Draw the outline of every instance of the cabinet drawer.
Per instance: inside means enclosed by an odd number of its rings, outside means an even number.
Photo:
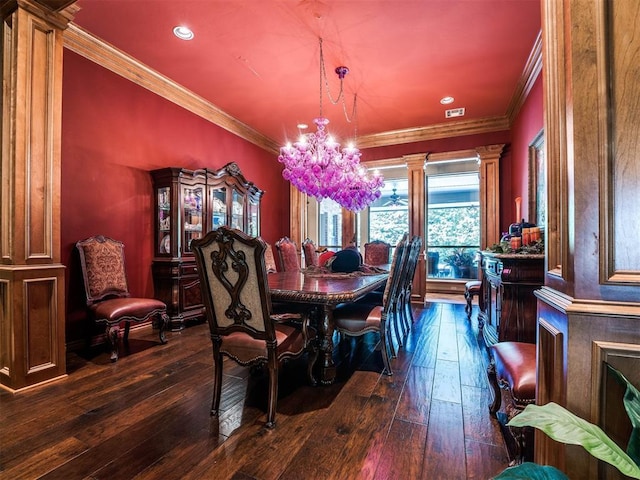
[[[181,275],[184,276],[197,276],[198,274],[197,265],[193,264],[189,264],[191,265],[182,265],[181,268]]]

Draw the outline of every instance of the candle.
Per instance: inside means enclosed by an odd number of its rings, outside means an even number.
[[[515,198],[516,214],[516,223],[520,222],[522,217],[521,216],[521,197],[517,197]]]

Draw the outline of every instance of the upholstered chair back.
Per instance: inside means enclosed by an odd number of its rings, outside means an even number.
[[[394,250],[389,272],[389,279],[386,284],[383,294],[383,305],[388,305],[390,298],[390,296],[395,294],[397,289],[397,285],[401,275],[399,274],[398,270],[403,268],[406,257],[408,241],[408,234],[405,233]]]
[[[77,243],[79,252],[87,302],[89,306],[106,298],[113,297],[130,297],[125,268],[124,244],[111,238],[99,235]]]
[[[265,251],[265,265],[268,273],[276,273],[277,269],[275,258],[273,252],[272,246],[267,243],[266,245],[267,247]]]
[[[301,267],[299,253],[296,244],[292,240],[285,236],[276,242],[275,246],[277,250],[280,263],[280,271],[299,271]]]
[[[311,239],[307,238],[303,242],[302,246],[305,259],[305,263],[307,267],[312,266],[319,266],[319,257],[315,243]]]
[[[368,265],[379,265],[388,264],[390,255],[391,247],[389,243],[379,240],[375,240],[364,245],[364,263]]]
[[[238,230],[224,226],[209,232],[200,240],[191,243],[202,282],[201,288],[212,335],[227,335],[236,331],[244,332],[257,339],[274,340],[274,330],[270,318],[271,303],[269,295],[264,255],[267,245],[261,238],[251,237]]]

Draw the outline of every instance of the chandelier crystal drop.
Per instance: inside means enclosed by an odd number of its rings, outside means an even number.
[[[322,83],[324,76],[324,64],[322,50],[322,39],[320,39],[320,57],[321,61],[320,80],[320,117],[313,119],[318,131],[303,134],[297,142],[281,147],[278,159],[285,166],[281,175],[301,192],[321,201],[326,198],[332,199],[344,208],[353,211],[360,211],[380,198],[383,184],[383,177],[377,173],[370,176],[365,167],[360,164],[361,153],[356,147],[350,146],[341,147],[325,130],[329,120],[322,116]],[[342,96],[342,80],[348,71],[347,67],[337,67],[336,71],[341,81],[340,95],[336,101]]]

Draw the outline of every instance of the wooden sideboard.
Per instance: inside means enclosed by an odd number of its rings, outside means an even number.
[[[541,287],[544,283],[544,255],[518,254],[500,254],[482,251],[482,295],[484,302],[484,308],[479,315],[480,324],[487,347],[501,341],[517,341],[531,343],[536,343],[537,311],[537,300],[533,292]]]

